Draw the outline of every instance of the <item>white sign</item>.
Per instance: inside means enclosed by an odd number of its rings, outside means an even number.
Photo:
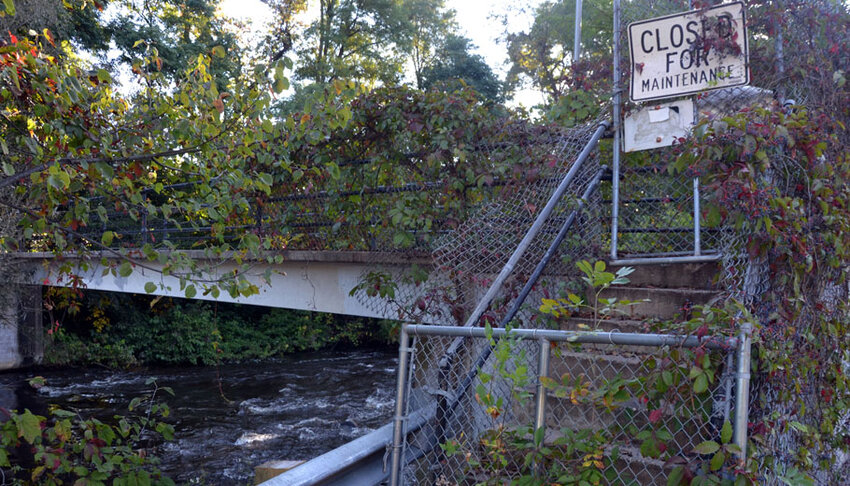
[[[695,109],[693,100],[689,99],[675,101],[644,106],[626,116],[623,125],[624,135],[622,139],[624,152],[629,152],[659,148],[672,145],[688,135],[692,128],[695,121]]]
[[[748,51],[745,12],[743,3],[735,2],[700,10],[635,22],[628,26],[631,61],[631,79],[630,98],[636,102],[681,96],[706,90],[749,84]]]

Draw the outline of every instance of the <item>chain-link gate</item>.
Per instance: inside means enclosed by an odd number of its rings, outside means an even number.
[[[578,484],[664,484],[675,466],[704,462],[706,469],[716,450],[708,452],[699,444],[729,442],[737,394],[747,387],[734,391],[733,355],[738,348],[737,338],[712,339],[669,335],[519,329],[515,330],[408,325],[402,333],[397,415],[391,483],[409,485],[524,484],[522,480]],[[717,364],[718,375],[711,386],[694,393],[691,360],[695,353]]]
[[[613,166],[615,174],[612,192],[612,224],[611,259],[625,263],[642,260],[693,261],[717,259],[722,251],[722,229],[711,226],[707,227],[702,219],[700,199],[706,189],[700,185],[699,174],[691,170],[675,171],[668,170],[677,154],[676,147],[665,147],[624,154],[615,150]],[[628,26],[634,22],[692,10],[694,3],[690,0],[614,1],[614,99],[616,146],[622,148],[623,120],[635,111],[660,103],[656,101],[637,103],[628,100],[631,72],[629,63]],[[692,105],[696,123],[702,120],[718,119],[736,112],[742,107],[771,102],[776,94],[774,83],[768,79],[758,79],[765,87],[743,86],[716,89],[689,96],[667,98],[664,102],[681,101]],[[718,1],[700,2],[700,8],[709,8],[723,3]]]

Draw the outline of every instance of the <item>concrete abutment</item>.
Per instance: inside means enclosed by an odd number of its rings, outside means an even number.
[[[0,370],[14,369],[39,364],[43,357],[42,289],[40,285],[8,285],[0,299]]]

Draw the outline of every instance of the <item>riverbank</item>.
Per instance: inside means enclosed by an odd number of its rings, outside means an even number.
[[[394,322],[291,310],[166,298],[158,299],[143,295],[88,292],[71,300],[65,295],[46,295],[45,300],[50,303],[45,321],[53,324],[46,326],[44,364],[48,366],[105,366],[111,368],[129,368],[142,365],[211,365],[281,357],[291,353],[324,349],[349,349],[364,345],[385,345],[394,339]]]

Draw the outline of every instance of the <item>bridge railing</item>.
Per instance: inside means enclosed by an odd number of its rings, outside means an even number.
[[[231,211],[226,225],[213,225],[209,213],[219,210],[215,206],[203,205],[179,212],[165,210],[175,192],[228,190],[226,179],[180,184],[143,191],[143,200],[137,204],[112,205],[107,197],[81,198],[74,203],[108,207],[99,224],[93,224],[81,231],[84,237],[99,241],[103,231],[114,232],[113,245],[128,248],[170,246],[178,248],[202,248],[208,244],[235,241],[248,232],[263,239],[267,249],[334,250],[430,252],[434,241],[456,228],[481,206],[515,195],[526,188],[555,177],[564,161],[556,160],[563,129],[511,122],[501,132],[486,134],[477,145],[451,147],[425,146],[419,151],[402,153],[368,152],[361,157],[335,160],[335,177],[326,174],[328,156],[314,153],[315,160],[306,161],[303,169],[275,174],[270,193],[251,194],[248,204]]]

